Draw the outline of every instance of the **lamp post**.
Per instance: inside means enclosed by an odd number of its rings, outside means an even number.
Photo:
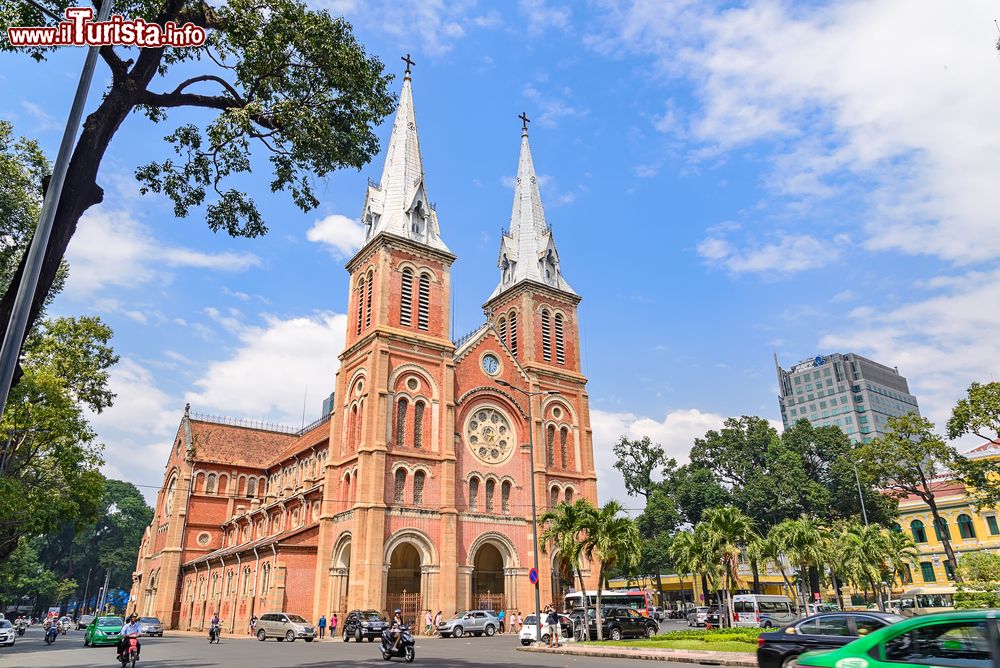
[[[529,449],[531,486],[531,506],[533,533],[533,550],[534,568],[537,574],[539,566],[537,508],[535,485],[535,475],[531,399],[536,396],[543,396],[558,395],[559,392],[555,390],[534,392],[522,389],[503,380],[495,379],[497,384],[523,394],[527,399],[527,407],[529,431]],[[535,582],[536,643],[540,641],[542,624],[540,617],[540,593],[539,582]]]

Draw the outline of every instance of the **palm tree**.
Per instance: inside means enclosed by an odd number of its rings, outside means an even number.
[[[627,570],[635,567],[638,563],[641,546],[638,528],[633,520],[626,516],[621,516],[623,509],[617,501],[610,501],[600,509],[584,518],[582,526],[586,535],[582,544],[582,552],[590,562],[596,558],[599,564],[595,617],[598,640],[603,640],[601,612],[601,591],[604,585],[605,575],[608,569],[617,565]]]
[[[795,596],[785,568],[784,547],[773,530],[764,536],[758,536],[751,541],[747,548],[748,556],[759,564],[763,564],[766,570],[767,564],[774,564],[778,569],[782,577],[788,595]]]
[[[706,510],[699,525],[705,527],[706,539],[712,553],[716,556],[721,568],[725,612],[723,626],[732,626],[732,606],[731,602],[732,590],[739,580],[738,566],[740,554],[757,536],[752,519],[736,507],[728,506]]]
[[[593,515],[598,511],[589,500],[581,498],[572,503],[562,502],[546,512],[540,517],[540,522],[546,527],[539,537],[539,544],[542,554],[546,554],[550,542],[572,574],[579,578],[581,592],[586,607],[586,591],[580,565],[580,559],[583,544],[579,539],[584,527],[585,518]]]
[[[771,529],[774,539],[780,544],[788,560],[798,567],[803,584],[807,581],[810,567],[821,568],[826,559],[827,545],[825,530],[810,517],[804,516],[797,519],[788,519],[781,522]],[[804,593],[796,596],[801,611],[807,611],[807,601]]]

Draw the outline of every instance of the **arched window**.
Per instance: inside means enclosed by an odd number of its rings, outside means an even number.
[[[429,303],[430,297],[429,293],[430,283],[430,276],[426,273],[422,273],[419,278],[418,299],[418,329],[427,331],[429,328]]]
[[[546,462],[547,466],[554,466],[554,449],[555,427],[550,424],[547,429],[546,438]]]
[[[568,504],[573,502],[573,492],[572,488],[568,488],[565,490],[564,499],[567,504]]]
[[[966,514],[961,514],[958,518],[957,522],[961,538],[966,539],[973,539],[976,537],[974,527],[970,516]]]
[[[923,522],[919,520],[914,520],[910,523],[910,527],[913,539],[915,543],[927,543],[927,538],[925,528]]]
[[[470,479],[469,488],[469,506],[472,511],[478,511],[478,505],[479,480],[476,476]]]
[[[413,275],[412,270],[408,268],[404,268],[402,272],[401,283],[400,322],[400,326],[409,327],[412,323],[412,287]]]
[[[500,338],[502,343],[506,346],[508,345],[507,328],[507,321],[505,317],[501,317],[498,322],[498,329]]]
[[[173,506],[176,489],[177,479],[175,475],[171,480],[168,487],[164,509],[164,515],[168,516],[171,514]]]
[[[567,450],[568,430],[565,426],[560,429],[560,449],[561,465],[563,469],[567,468]]]
[[[351,497],[351,474],[347,473],[344,479],[343,500],[348,503],[352,500]]]
[[[366,282],[364,276],[359,280],[358,287],[357,318],[356,333],[359,336],[362,330],[364,307]]]
[[[550,507],[555,507],[559,502],[560,492],[557,487],[552,487],[550,491]]]
[[[563,317],[561,313],[556,313],[554,317],[555,342],[556,350],[556,360],[558,364],[563,365],[565,364],[564,342],[564,332]]]
[[[216,490],[217,478],[216,474],[212,473],[207,476],[207,479],[205,491],[206,494],[215,494]]]
[[[372,300],[373,288],[373,274],[369,271],[367,286],[365,317],[365,328],[369,327],[371,323]]]
[[[509,316],[509,327],[510,329],[509,342],[508,346],[513,356],[517,358],[518,352],[517,325],[517,316],[516,312],[511,312]]]
[[[508,481],[504,481],[501,486],[501,508],[503,514],[510,514],[510,503],[511,483]]]
[[[542,336],[543,358],[545,362],[551,362],[551,334],[550,315],[548,309],[543,309],[541,312],[541,324]]]
[[[893,522],[893,523],[889,525],[889,531],[894,531],[897,533],[903,533],[903,527],[899,526],[899,522]]]
[[[494,503],[495,481],[491,479],[487,479],[485,486],[485,508],[486,512],[494,512]]]
[[[423,497],[425,478],[425,473],[418,470],[414,475],[413,502],[415,506],[421,506],[423,503]]]
[[[939,518],[934,524],[935,534],[938,541],[943,541],[943,536],[949,540],[951,539],[950,529],[945,518]]]
[[[250,498],[255,498],[257,491],[257,478],[253,477],[247,479],[246,497]]]
[[[396,445],[401,446],[405,444],[405,434],[406,416],[408,405],[408,400],[404,397],[399,400],[397,404],[397,410],[395,432]]]
[[[269,588],[270,582],[271,567],[270,563],[265,563],[263,566],[263,570],[261,586],[262,594],[266,595]]]
[[[401,468],[396,470],[394,484],[394,502],[398,504],[403,504],[405,497],[405,487],[407,475],[406,471]]]
[[[249,566],[248,566],[243,569],[243,581],[242,594],[245,598],[248,595],[251,576],[251,570]]]
[[[425,405],[423,401],[419,401],[413,405],[413,447],[420,448],[424,446],[424,409]]]

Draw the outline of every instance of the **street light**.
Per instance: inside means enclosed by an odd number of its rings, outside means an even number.
[[[537,510],[535,484],[534,452],[533,443],[533,425],[531,409],[531,398],[535,396],[548,396],[561,394],[557,391],[552,390],[533,392],[519,388],[504,380],[494,379],[497,384],[503,386],[527,396],[527,407],[529,431],[529,447],[531,487],[531,505],[533,532],[533,547],[534,569],[537,574],[539,567]],[[539,582],[535,582],[536,643],[541,640],[540,596]],[[586,596],[586,592],[582,592],[582,596]]]

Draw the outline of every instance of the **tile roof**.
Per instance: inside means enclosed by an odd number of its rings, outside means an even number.
[[[297,439],[296,435],[241,426],[221,424],[191,418],[190,422],[191,426],[195,459],[199,461],[264,468],[282,451]]]

